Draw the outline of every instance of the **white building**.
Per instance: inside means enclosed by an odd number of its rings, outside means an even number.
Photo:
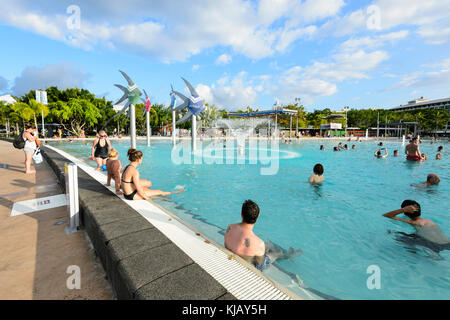
[[[0,96],[0,102],[4,102],[6,104],[13,104],[17,102],[11,95],[7,94],[7,95]]]

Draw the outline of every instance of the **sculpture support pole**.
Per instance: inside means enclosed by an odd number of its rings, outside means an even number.
[[[136,105],[132,104],[130,106],[130,136],[131,148],[136,149],[136,127],[135,110],[135,106]]]
[[[150,118],[149,111],[147,111],[146,114],[146,123],[147,139],[147,146],[150,146],[150,139],[151,133],[150,122]]]
[[[176,143],[176,112],[174,109],[172,112],[172,140],[174,146]]]
[[[196,140],[197,136],[196,131],[196,116],[194,115],[192,115],[192,129],[191,127],[192,132],[191,137],[192,135],[192,151],[195,151],[196,149]]]

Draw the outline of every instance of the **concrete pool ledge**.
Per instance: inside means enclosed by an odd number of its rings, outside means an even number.
[[[93,244],[118,299],[156,299],[227,300],[241,299],[250,300],[282,300],[301,299],[300,297],[265,276],[250,264],[198,232],[191,226],[170,212],[150,201],[129,201],[120,196],[115,195],[113,186],[105,187],[106,175],[96,170],[80,160],[56,148],[47,145],[42,147],[44,157],[54,171],[62,188],[65,189],[64,172],[64,164],[69,161],[79,165],[78,178],[81,221]]]

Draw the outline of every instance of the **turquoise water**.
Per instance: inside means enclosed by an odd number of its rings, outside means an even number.
[[[246,198],[254,201],[260,206],[260,217],[255,226],[254,232],[265,240],[269,239],[285,248],[293,247],[303,249],[303,255],[287,260],[277,262],[277,267],[289,273],[298,274],[307,286],[341,299],[450,299],[450,250],[442,251],[438,254],[421,246],[413,246],[398,242],[390,231],[414,232],[414,228],[406,224],[382,217],[383,213],[399,208],[404,199],[413,199],[420,203],[422,208],[422,216],[436,222],[446,235],[450,237],[450,143],[431,144],[425,141],[421,146],[421,151],[428,154],[429,160],[423,163],[405,162],[401,142],[384,142],[390,153],[388,159],[377,159],[372,155],[377,146],[376,142],[349,142],[342,140],[342,144],[356,144],[356,150],[333,152],[332,147],[340,141],[297,141],[289,145],[280,144],[279,171],[274,175],[261,175],[261,164],[231,164],[227,165],[189,164],[174,164],[171,160],[172,145],[170,141],[152,141],[151,147],[147,147],[143,140],[138,142],[138,149],[144,152],[144,162],[140,169],[141,177],[151,180],[155,189],[172,190],[177,186],[186,188],[186,192],[163,199],[155,197],[155,201],[187,221],[213,240],[223,245],[223,230],[231,223],[239,222],[241,205]],[[51,144],[80,158],[87,159],[90,153],[91,144],[52,142]],[[325,183],[319,187],[313,187],[306,182],[316,162],[324,165]],[[366,284],[368,278],[367,267],[377,265],[381,272],[381,288],[369,290]],[[428,173],[437,173],[441,179],[440,185],[426,188],[415,187],[410,184],[424,182]],[[112,141],[112,146],[119,150],[122,165],[127,165],[126,152],[129,146],[129,139],[120,142]],[[434,159],[438,145],[444,145],[443,159],[438,161]],[[392,157],[394,148],[400,151],[401,157]],[[319,144],[325,144],[326,151],[319,151]],[[291,283],[281,283],[295,291]],[[86,161],[94,167],[93,161]]]

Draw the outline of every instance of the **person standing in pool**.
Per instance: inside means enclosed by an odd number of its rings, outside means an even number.
[[[224,239],[224,244],[226,248],[239,256],[248,262],[253,264],[257,269],[261,271],[267,268],[272,263],[279,259],[288,259],[295,255],[299,255],[302,253],[302,249],[295,250],[291,248],[287,251],[269,241],[266,246],[263,240],[254,234],[253,231],[254,226],[259,216],[260,211],[258,205],[251,200],[246,200],[242,206],[241,215],[242,221],[241,223],[231,224],[227,227]]]
[[[382,216],[395,220],[404,222],[411,225],[416,229],[417,233],[416,235],[409,235],[401,233],[410,238],[415,238],[415,243],[418,244],[424,245],[438,252],[445,249],[450,249],[450,239],[441,231],[439,227],[434,221],[427,219],[421,218],[421,209],[420,204],[412,200],[405,200],[401,205],[401,209],[399,209],[385,213]],[[410,219],[399,218],[396,216],[402,213]]]
[[[111,149],[111,144],[109,140],[105,131],[104,130],[100,130],[98,134],[98,138],[95,139],[92,146],[90,159],[94,160],[97,162],[97,166],[96,170],[101,170],[102,166],[106,165],[106,161],[108,157],[109,150]]]
[[[441,160],[441,156],[442,157],[441,153],[437,153],[436,156],[436,160]]]
[[[421,159],[421,155],[417,141],[419,140],[415,136],[405,148],[405,153],[407,156],[407,158],[405,159],[412,161],[420,161]]]
[[[399,155],[399,154],[398,150],[394,150],[394,154],[393,155],[394,157],[398,157]]]
[[[324,177],[323,175],[324,169],[322,165],[320,164],[316,164],[313,169],[313,171],[314,173],[309,177],[308,182],[312,184],[320,184],[324,181]]]
[[[139,174],[137,167],[142,164],[143,158],[142,152],[132,148],[128,149],[128,157],[131,164],[127,165],[123,171],[121,180],[123,193],[125,199],[130,200],[147,200],[154,196],[165,196],[174,193],[180,193],[186,191],[183,189],[173,192],[169,192],[158,190],[150,189],[151,183],[150,181],[144,179],[140,179]]]

